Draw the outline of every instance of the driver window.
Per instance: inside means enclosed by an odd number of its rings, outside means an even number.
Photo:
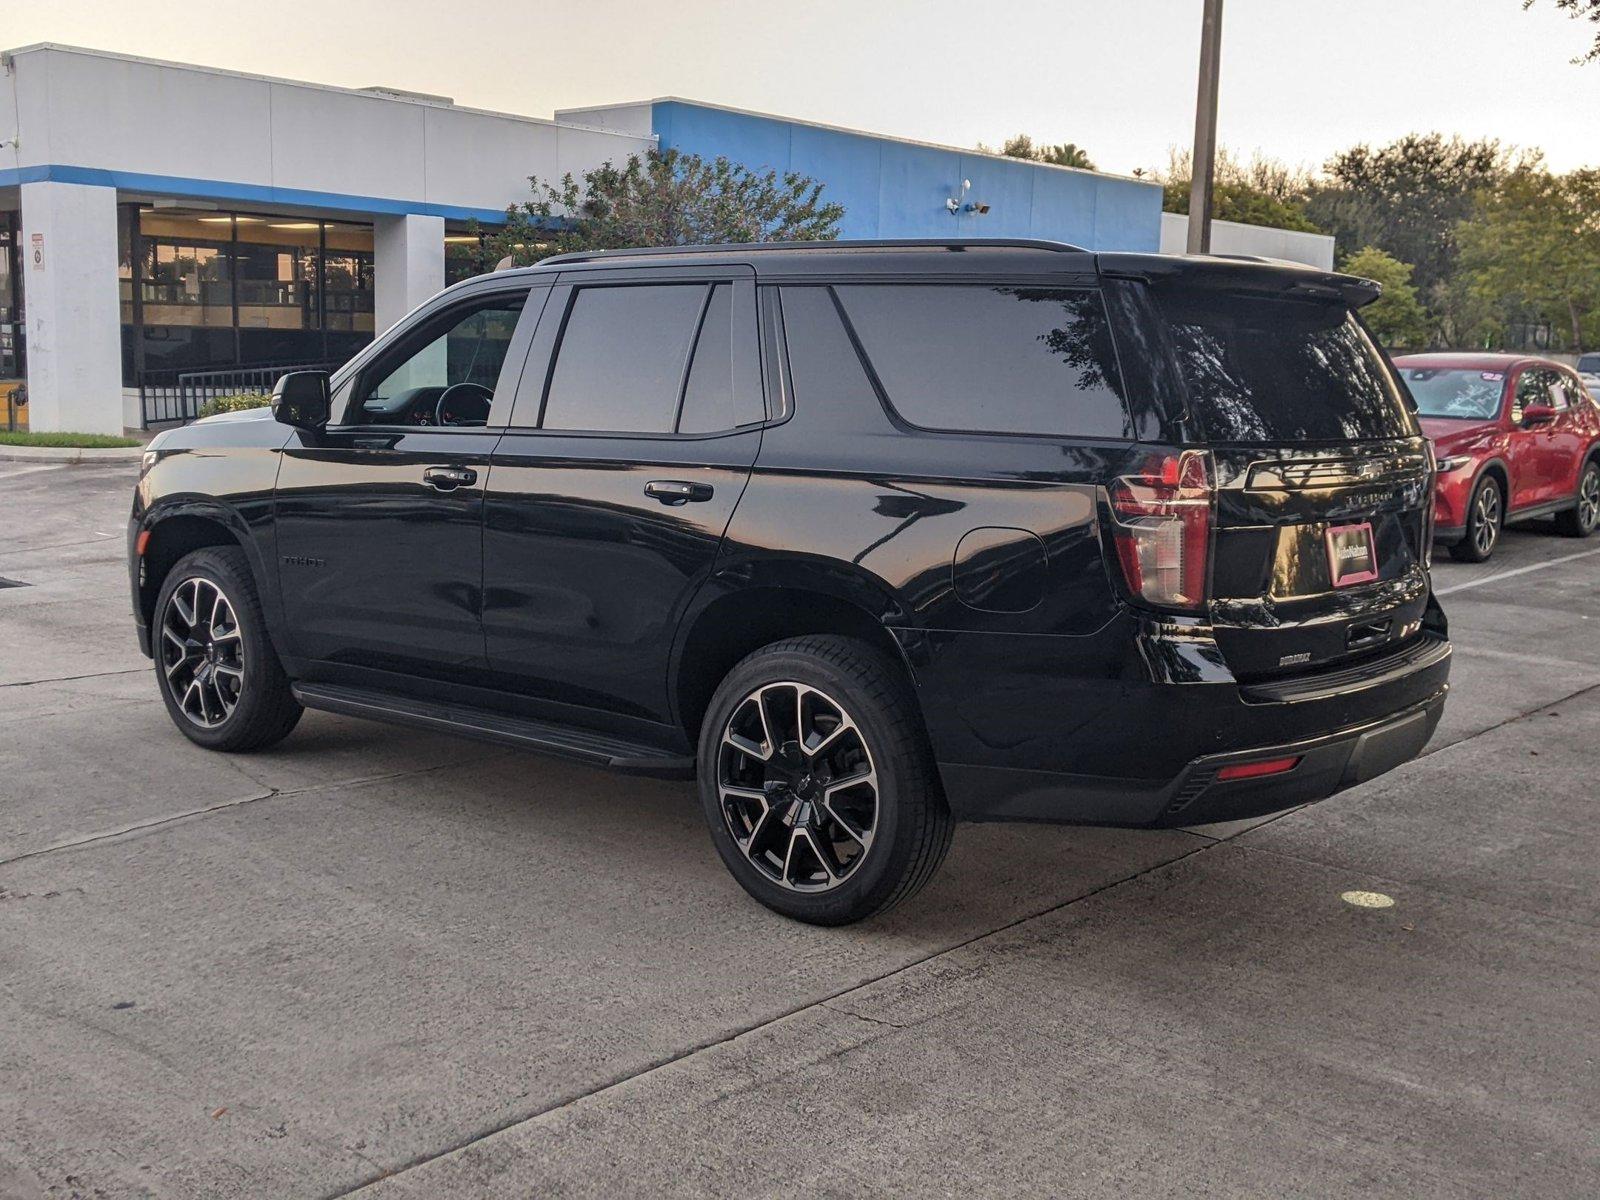
[[[350,415],[353,424],[479,426],[486,425],[495,387],[527,294],[493,296],[441,313],[408,332],[365,372]]]
[[[1547,378],[1544,372],[1536,369],[1524,370],[1518,380],[1511,415],[1513,422],[1520,423],[1523,418],[1524,411],[1531,406],[1551,403]]]

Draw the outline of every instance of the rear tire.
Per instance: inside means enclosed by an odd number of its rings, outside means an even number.
[[[837,636],[809,635],[773,643],[750,654],[731,670],[713,696],[703,721],[698,750],[698,779],[704,811],[715,846],[735,879],[758,901],[785,916],[816,925],[843,925],[878,914],[920,891],[942,861],[952,838],[953,822],[939,783],[921,716],[901,667],[866,643]]]
[[[242,548],[213,546],[193,551],[175,564],[163,582],[154,610],[152,640],[158,685],[172,721],[191,741],[208,749],[229,752],[256,751],[280,741],[294,728],[304,710],[291,694],[290,683],[271,644],[251,569]]]
[[[1558,532],[1567,537],[1586,538],[1592,535],[1600,524],[1600,460],[1590,459],[1581,470],[1574,507],[1557,515],[1555,522]]]
[[[1497,481],[1493,476],[1485,475],[1477,482],[1468,506],[1465,534],[1461,541],[1449,547],[1452,557],[1459,561],[1473,563],[1485,562],[1490,558],[1498,542],[1504,519],[1504,496]]]

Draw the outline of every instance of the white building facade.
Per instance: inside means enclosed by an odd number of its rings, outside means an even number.
[[[193,416],[196,395],[265,388],[287,367],[334,367],[436,290],[471,271],[472,223],[497,224],[508,205],[530,198],[528,176],[554,181],[658,146],[816,178],[845,209],[842,237],[1044,237],[1098,249],[1154,251],[1169,239],[1160,186],[1150,181],[1026,162],[673,98],[558,113],[554,120],[469,109],[442,98],[384,88],[344,89],[60,46],[38,45],[0,54],[0,427],[110,433]],[[1332,239],[1217,223],[1216,250],[1331,263]],[[8,401],[25,384],[26,408]]]
[[[26,373],[30,428],[114,433],[145,423],[137,385],[163,386],[179,373],[260,363],[340,361],[445,283],[447,237],[466,238],[467,221],[499,221],[507,204],[528,196],[528,175],[555,178],[644,151],[653,139],[552,121],[465,109],[442,98],[333,88],[54,46],[36,46],[4,54],[0,107],[0,219],[12,249],[7,274],[17,296],[0,318],[14,362],[0,361],[0,375]]]

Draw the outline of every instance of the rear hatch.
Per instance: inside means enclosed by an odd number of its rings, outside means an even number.
[[[1179,444],[1201,452],[1212,495],[1207,615],[1229,669],[1242,681],[1350,666],[1361,659],[1387,656],[1417,637],[1429,592],[1427,570],[1432,498],[1432,462],[1403,387],[1348,307],[1350,292],[1282,284],[1256,289],[1232,287],[1223,269],[1199,283],[1179,275],[1151,283],[1145,312],[1160,328],[1151,332],[1176,368],[1175,392],[1184,407]]]

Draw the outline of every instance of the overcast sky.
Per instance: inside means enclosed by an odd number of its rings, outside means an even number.
[[[346,86],[384,85],[447,95],[462,104],[545,117],[555,109],[669,94],[962,147],[1024,131],[1043,141],[1076,141],[1105,169],[1162,168],[1171,147],[1191,140],[1201,0],[814,0],[782,4],[715,0],[597,0],[535,4],[424,0],[215,0],[206,4],[4,0],[0,39],[11,46],[50,41]],[[1255,150],[1310,167],[1355,141],[1385,141],[1410,131],[1437,129],[1543,148],[1557,169],[1600,163],[1600,63],[1575,67],[1570,60],[1587,49],[1594,27],[1570,20],[1542,0],[1526,13],[1517,0],[1226,0],[1219,123],[1221,142],[1247,156]]]

